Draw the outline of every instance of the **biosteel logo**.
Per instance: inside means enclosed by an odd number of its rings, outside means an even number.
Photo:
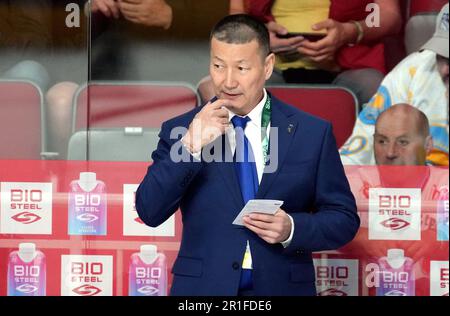
[[[42,190],[30,190],[12,189],[10,192],[11,209],[32,209],[41,210],[42,208],[39,204],[44,199],[42,198],[43,194]]]
[[[144,295],[152,296],[159,292],[159,289],[149,285],[145,286],[144,286],[136,290]]]
[[[84,284],[84,285],[78,287],[73,289],[72,291],[78,295],[83,296],[94,296],[102,292],[101,289],[91,285]]]
[[[45,291],[38,294],[39,289],[39,285],[45,287],[45,276],[41,274],[45,274],[45,268],[42,270],[40,265],[36,265],[22,264],[19,263],[20,257],[12,257],[10,260],[10,268],[12,272],[12,277],[9,282],[9,286],[13,287],[16,292],[17,293],[13,295],[23,295],[27,296],[38,295],[44,295]],[[7,292],[11,293],[10,290]]]
[[[101,196],[102,195],[98,194],[88,193],[90,194],[75,194],[75,206],[79,208],[78,211],[89,211],[98,212],[97,208],[96,207],[100,206],[101,202]]]
[[[78,283],[78,282],[101,283],[102,281],[101,277],[103,273],[103,264],[100,262],[71,262],[71,271],[72,281]],[[74,288],[72,291],[78,295],[87,296],[91,296],[96,295],[102,292],[99,288],[93,285],[89,284],[82,284],[84,285]]]
[[[30,284],[23,284],[17,287],[16,286],[16,290],[25,294],[30,294],[37,291],[38,289],[39,288],[35,286]]]
[[[349,286],[346,282],[349,276],[349,270],[347,266],[327,266],[317,265],[316,268],[316,272],[317,278],[321,278],[318,281],[318,285],[344,286]]]
[[[329,289],[322,291],[318,293],[318,296],[348,296],[346,292],[333,288],[329,288]]]
[[[136,279],[138,284],[140,283],[145,285],[137,289],[138,292],[144,295],[152,296],[158,293],[159,289],[151,285],[158,285],[162,275],[162,269],[158,267],[136,267],[135,272]]]
[[[85,213],[82,214],[77,216],[76,218],[80,221],[88,223],[93,222],[99,219],[99,217],[93,214]]]
[[[30,212],[25,211],[17,214],[11,217],[13,220],[22,224],[30,224],[38,221],[43,218],[38,215]]]
[[[42,190],[30,190],[12,189],[10,192],[10,208],[13,210],[42,210],[41,204],[43,199],[42,196],[43,195]],[[42,217],[36,214],[29,211],[25,211],[15,215],[11,217],[14,221],[24,224],[30,224],[39,221]]]
[[[406,296],[406,293],[398,290],[392,290],[388,292],[384,295],[387,296]]]
[[[358,260],[336,259],[314,259],[315,272],[316,278],[316,285],[318,292],[318,296],[358,296]]]
[[[402,219],[398,218],[390,218],[386,220],[385,220],[380,223],[381,225],[387,228],[389,228],[395,231],[395,230],[399,230],[404,228],[410,225],[410,223]]]
[[[415,296],[415,280],[413,264],[412,258],[404,257],[402,262],[395,258],[389,259],[389,257],[383,257],[378,259],[378,263],[369,263],[364,270],[367,272],[365,279],[365,283],[368,288],[376,288],[376,296]]]
[[[449,261],[430,261],[430,296],[449,296]]]
[[[420,189],[372,188],[371,188],[369,190],[369,239],[390,240],[420,240],[421,234],[421,193]]]
[[[12,182],[2,182],[0,185],[1,192],[0,215],[0,233],[38,234],[52,234],[52,183]]]
[[[379,215],[398,216],[411,216],[408,210],[411,206],[411,197],[406,195],[379,195]],[[409,221],[396,217],[391,217],[381,222],[381,226],[382,225],[393,230],[399,230],[404,228],[410,225]]]
[[[62,255],[62,266],[61,287],[62,295],[75,296],[112,296],[112,256],[99,256],[77,255]]]

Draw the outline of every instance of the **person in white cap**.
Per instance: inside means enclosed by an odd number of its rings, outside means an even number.
[[[407,103],[421,110],[427,117],[430,123],[430,133],[434,142],[433,148],[427,156],[427,163],[433,165],[448,166],[449,142],[448,122],[449,104],[448,98],[449,82],[449,7],[448,2],[441,10],[437,17],[435,33],[429,41],[425,43],[421,50],[408,56],[401,62],[385,77],[378,90],[359,115],[352,134],[340,150],[342,162],[348,165],[375,165],[373,150],[373,138],[375,123],[379,115],[393,105],[401,103]]]

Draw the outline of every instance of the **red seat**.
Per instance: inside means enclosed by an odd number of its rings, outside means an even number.
[[[441,9],[449,1],[437,0],[411,0],[409,7],[409,18],[407,21],[405,28],[405,40],[406,52],[409,54],[420,50],[423,45],[431,38],[435,31],[436,27],[436,19]]]
[[[78,92],[75,98],[73,132],[77,130],[84,129],[90,127],[102,128],[135,126],[144,127],[159,128],[163,122],[171,118],[186,112],[197,106],[198,100],[195,90],[187,84],[142,82],[131,83],[101,82],[96,82],[83,87]]]
[[[275,96],[286,103],[296,107],[306,112],[331,122],[336,140],[338,148],[342,146],[351,134],[356,120],[357,112],[357,100],[353,93],[346,89],[334,86],[323,85],[313,86],[306,86],[296,85],[294,86],[267,86],[268,90]]]
[[[0,80],[0,159],[40,159],[45,147],[43,121],[43,98],[42,93],[36,85],[28,81],[14,80]]]
[[[441,9],[444,5],[448,3],[448,0],[410,0],[409,17],[410,17],[414,16],[418,14],[429,13],[439,13]]]

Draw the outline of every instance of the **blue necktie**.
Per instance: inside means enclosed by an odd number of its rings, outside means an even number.
[[[252,148],[244,132],[247,122],[251,120],[247,117],[234,116],[231,120],[235,128],[236,138],[235,166],[240,186],[242,197],[245,205],[250,200],[255,198],[258,187],[259,186],[255,160]]]
[[[245,205],[250,200],[255,198],[258,187],[258,179],[255,160],[251,145],[245,135],[244,131],[247,123],[250,119],[247,117],[234,116],[231,120],[235,128],[236,138],[236,143],[235,158],[234,162],[241,190],[242,197]],[[253,288],[252,275],[252,269],[241,269],[241,275],[239,287],[240,291],[250,290]]]

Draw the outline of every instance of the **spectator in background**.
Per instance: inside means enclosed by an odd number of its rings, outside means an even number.
[[[367,103],[378,87],[386,72],[385,65],[383,40],[386,36],[395,34],[400,30],[402,19],[398,0],[375,0],[374,2],[379,8],[381,25],[374,27],[368,26],[365,20],[371,10],[366,10],[366,6],[374,1],[364,0],[353,1],[325,0],[263,0],[255,1],[231,0],[232,13],[238,13],[239,9],[245,9],[250,14],[265,22],[271,36],[271,50],[277,54],[276,71],[273,76],[282,75],[283,80],[288,83],[319,84],[334,84],[348,88],[356,94],[360,106]],[[205,86],[207,81],[203,80],[199,89],[203,100],[213,97],[207,93],[212,90]],[[284,38],[289,33],[302,33],[290,38]],[[282,82],[282,80],[272,79],[272,82]]]
[[[51,32],[49,23],[50,17],[51,0],[2,0],[0,3],[0,50],[13,49],[15,54],[21,58],[31,49],[39,49],[43,50],[49,48],[51,43]]]
[[[230,4],[229,13],[230,15],[243,13],[247,12],[248,2],[248,0],[229,0]]]
[[[51,0],[6,0],[0,2],[0,78],[31,80],[39,86],[43,92],[47,90],[50,80],[49,75],[46,69],[42,64],[40,60],[43,55],[47,53],[51,45],[51,33],[50,16]]]
[[[379,115],[375,125],[374,142],[374,152],[375,160],[377,165],[426,165],[426,157],[431,151],[433,146],[433,142],[429,132],[429,125],[428,120],[423,112],[407,104],[399,104],[391,107]]]
[[[92,21],[92,30],[91,39],[92,51],[90,80],[125,80],[133,75],[137,70],[128,48],[133,40],[133,35],[143,29],[148,32],[154,29],[160,29],[167,30],[171,27],[173,19],[173,11],[171,6],[164,0],[93,0],[91,3]],[[135,24],[137,28],[130,29]]]
[[[340,150],[341,158],[344,164],[365,165],[374,164],[372,136],[376,120],[379,115],[394,104],[401,103],[408,103],[424,112],[430,123],[430,133],[433,139],[433,148],[427,157],[427,161],[434,165],[448,166],[449,139],[448,124],[449,101],[448,97],[449,79],[449,7],[447,3],[441,10],[437,18],[436,30],[432,38],[423,46],[421,51],[409,55],[386,76],[378,90],[369,103],[363,110],[358,117],[352,134]]]
[[[398,104],[392,106],[380,115],[376,121],[373,145],[374,158],[377,166],[424,166],[428,165],[426,158],[432,149],[433,145],[433,141],[432,137],[429,133],[429,123],[425,114],[417,108],[407,104]],[[360,200],[368,197],[368,187],[406,187],[423,187],[428,177],[424,177],[422,173],[417,173],[409,175],[405,178],[405,172],[395,173],[388,168],[384,169],[375,167],[364,166],[364,167],[350,170],[359,170],[355,173],[351,172],[347,174],[349,178],[353,178],[352,184],[359,182],[355,178],[360,178],[364,184],[356,195]],[[432,194],[426,198],[432,199]]]
[[[148,29],[153,27],[164,29],[171,27],[173,19],[172,8],[163,0],[94,0],[85,3],[85,14],[92,17],[93,32],[91,40],[93,48],[91,71],[88,79],[101,79],[110,80],[120,78],[124,69],[130,64],[125,50],[126,44],[126,37],[122,34],[116,34],[116,30],[122,31],[120,25],[111,32],[104,37],[100,34],[105,31],[108,21],[119,19],[124,20],[131,24],[135,24]],[[64,81],[56,84],[50,88],[46,94],[47,118],[50,123],[48,127],[49,131],[49,151],[58,152],[60,160],[66,158],[68,142],[71,134],[72,104],[74,95],[79,87],[78,83],[70,81]]]
[[[228,12],[228,0],[217,0],[213,2],[206,0],[122,0],[118,1],[106,0],[94,0],[92,8],[93,12],[92,59],[91,80],[157,80],[184,81],[191,82],[195,69],[185,66],[198,64],[197,60],[203,57],[206,67],[208,58],[205,49],[208,44],[209,31],[213,24]],[[193,51],[194,56],[188,56],[187,53],[203,41],[205,47]],[[169,58],[165,55],[173,55],[171,50],[176,51],[176,58]],[[163,71],[174,75],[156,76]],[[166,62],[171,62],[167,67],[161,67]],[[147,53],[142,50],[152,50]],[[153,63],[154,58],[159,62]],[[179,74],[186,72],[184,76]]]
[[[206,49],[208,43],[210,27],[228,10],[228,0],[217,0],[213,2],[209,0],[122,0],[118,1],[106,0],[91,0],[91,9],[86,2],[85,11],[89,17],[92,8],[91,25],[92,23],[90,67],[89,80],[119,80],[123,81],[138,80],[153,80],[190,81],[183,78],[194,78],[196,65],[204,59],[205,67],[208,63],[208,57],[202,45],[202,40]],[[48,106],[59,108],[53,112],[51,120],[56,122],[51,134],[55,137],[50,143],[56,144],[54,151],[60,152],[60,158],[66,158],[67,145],[70,135],[71,107],[74,93],[78,88],[78,84],[74,82],[61,82],[51,88],[47,94]],[[177,58],[170,58],[175,54]]]
[[[425,114],[417,108],[407,104],[398,104],[392,106],[381,114],[376,120],[373,149],[377,166],[351,166],[347,168],[346,172],[353,193],[358,203],[358,210],[361,220],[361,226],[357,236],[354,241],[342,250],[366,259],[384,257],[388,249],[403,248],[407,256],[412,258],[416,262],[435,258],[440,255],[442,250],[448,252],[443,242],[438,249],[427,244],[428,240],[436,240],[436,218],[435,201],[439,199],[440,195],[448,191],[448,169],[426,167],[426,158],[433,146],[432,137],[429,133],[429,123]],[[419,188],[421,192],[421,237],[421,241],[413,240],[384,240],[380,242],[366,242],[369,238],[369,219],[367,206],[370,202],[370,190],[375,188]],[[372,223],[374,229],[376,223]]]
[[[111,0],[93,0],[92,5],[92,13],[102,12],[107,18],[120,18],[121,16],[130,22],[146,26],[157,27],[161,27],[164,29],[168,29],[172,22],[172,8],[167,4],[165,0],[117,0],[119,1]]]
[[[79,5],[84,0],[60,0],[56,1],[50,0],[1,0],[0,6],[0,78],[30,80],[38,85],[45,96],[44,103],[47,122],[47,151],[60,153],[57,156],[51,154],[46,157],[57,157],[63,158],[65,153],[70,132],[72,98],[79,84],[72,82],[60,82],[48,89],[54,82],[58,82],[53,75],[61,74],[64,78],[69,75],[59,68],[58,62],[65,65],[70,63],[68,55],[76,52],[77,46],[73,43],[87,43],[82,35],[83,25],[79,28],[69,28],[64,24],[68,13],[65,9],[68,3]],[[56,58],[57,52],[60,48],[64,50],[60,59]],[[72,43],[69,50],[67,43]]]

